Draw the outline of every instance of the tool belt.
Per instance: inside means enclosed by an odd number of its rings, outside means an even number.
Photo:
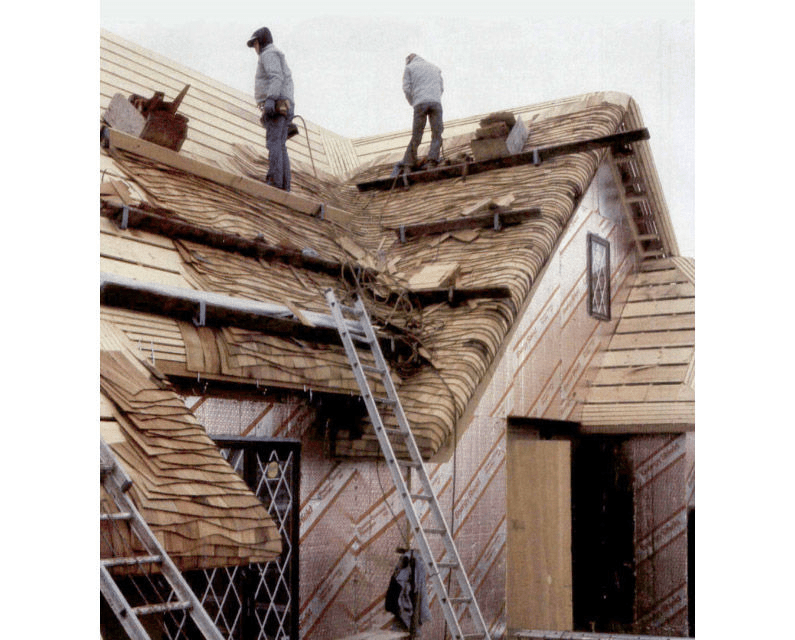
[[[289,113],[290,105],[290,101],[287,99],[280,99],[275,101],[275,111],[277,115],[287,116]],[[264,127],[267,116],[264,110],[264,102],[258,104],[258,107],[261,111],[260,122]]]

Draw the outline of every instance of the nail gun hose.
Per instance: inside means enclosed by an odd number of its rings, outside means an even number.
[[[310,140],[308,134],[308,132],[305,121],[302,116],[296,114],[292,117],[300,119],[303,124],[304,129],[307,143],[307,147],[309,151],[310,160],[312,165],[314,175],[317,179],[317,174],[312,153]]]

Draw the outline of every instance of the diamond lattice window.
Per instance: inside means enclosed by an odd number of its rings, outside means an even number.
[[[611,296],[610,285],[610,246],[608,241],[593,234],[588,234],[588,313],[592,316],[604,320],[610,320],[610,300]]]

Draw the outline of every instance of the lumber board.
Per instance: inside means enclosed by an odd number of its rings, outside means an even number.
[[[691,346],[695,345],[695,330],[681,330],[679,331],[650,332],[621,334],[614,335],[609,344],[609,349],[613,350],[654,347]]]
[[[100,256],[100,270],[109,273],[134,279],[143,282],[178,287],[190,288],[190,285],[182,275],[152,267],[139,265],[102,256]]]
[[[585,425],[635,425],[639,426],[649,424],[694,425],[695,421],[695,402],[680,402],[632,403],[598,404],[586,404],[582,406],[580,421]]]
[[[598,386],[593,386],[589,389],[587,400],[588,404],[611,404],[632,403],[695,401],[695,393],[692,388],[681,384],[654,384],[646,385],[634,384],[632,385]]]
[[[682,313],[690,313],[695,312],[695,298],[680,298],[661,301],[637,302],[628,302],[625,306],[622,312],[622,316],[628,318],[642,316],[651,316]]]
[[[629,302],[660,300],[695,296],[695,286],[691,283],[669,283],[654,285],[640,286],[636,285],[631,288],[628,298]]]
[[[656,383],[682,383],[686,378],[688,370],[688,365],[670,365],[666,366],[650,366],[628,367],[600,368],[592,383],[592,387],[603,385],[622,385]]]
[[[684,313],[682,314],[653,316],[627,317],[622,316],[616,328],[616,334],[662,331],[669,331],[695,329],[695,313]]]
[[[182,263],[178,253],[173,246],[169,249],[146,243],[139,242],[133,238],[104,233],[100,234],[100,256],[131,262],[149,267],[172,272],[176,274],[182,274]]]
[[[688,347],[678,347],[676,348],[660,348],[617,351],[608,351],[604,353],[601,365],[605,367],[628,366],[642,366],[676,364],[689,364],[694,350]]]
[[[220,169],[155,144],[130,136],[118,131],[106,128],[108,143],[111,147],[120,149],[164,164],[175,169],[236,189],[248,195],[284,205],[295,211],[314,217],[319,213],[321,204],[304,197],[272,187],[261,182]],[[350,222],[350,215],[335,207],[326,206],[324,219],[345,225]]]
[[[122,207],[106,202],[104,212],[119,224],[123,223],[135,228],[163,234],[170,238],[185,240],[263,260],[275,260],[313,271],[335,275],[347,274],[353,278],[352,269],[345,270],[340,262],[304,255],[301,251],[275,246],[256,238],[247,238],[235,233],[229,233],[190,223],[177,217],[167,216],[134,207]],[[174,248],[174,255],[179,256],[178,252]]]
[[[672,268],[661,269],[663,270],[645,271],[636,274],[633,286],[645,286],[659,284],[684,283],[689,281],[686,275],[680,270]]]
[[[407,285],[411,290],[416,291],[427,289],[437,289],[452,285],[460,271],[460,265],[457,263],[438,263],[423,265],[419,271],[409,275]]]
[[[540,209],[536,207],[513,210],[498,207],[488,213],[476,215],[470,215],[457,218],[425,223],[419,223],[411,225],[401,225],[396,231],[401,242],[426,235],[443,233],[453,231],[489,228],[499,230],[504,226],[511,226],[532,219],[538,219],[541,215]]]
[[[589,139],[534,148],[528,151],[499,158],[440,166],[436,168],[417,171],[392,177],[357,183],[359,191],[390,190],[398,186],[409,186],[413,184],[453,178],[459,178],[497,169],[509,168],[525,164],[537,165],[561,156],[593,150],[611,146],[631,143],[649,139],[648,129],[638,129],[630,131]]]

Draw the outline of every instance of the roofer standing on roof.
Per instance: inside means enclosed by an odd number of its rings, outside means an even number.
[[[417,165],[417,150],[422,139],[427,117],[430,122],[432,135],[430,148],[427,158],[428,164],[434,166],[439,163],[443,128],[443,115],[441,101],[443,86],[441,70],[436,66],[413,53],[407,56],[403,77],[403,90],[407,100],[414,110],[412,133],[412,137],[404,155],[403,164],[412,167]]]
[[[261,121],[266,130],[266,146],[268,150],[268,169],[265,183],[290,192],[291,175],[289,158],[286,147],[289,126],[294,115],[294,101],[292,76],[283,53],[273,45],[273,39],[270,31],[266,26],[254,32],[246,45],[253,47],[258,55],[258,60],[255,78],[255,99],[262,113]]]

